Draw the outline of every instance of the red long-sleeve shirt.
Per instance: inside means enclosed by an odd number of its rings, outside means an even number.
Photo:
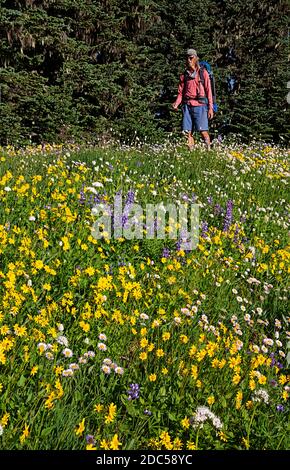
[[[186,103],[195,106],[200,106],[204,104],[197,101],[195,98],[198,94],[201,97],[206,97],[208,100],[209,109],[213,109],[213,100],[211,88],[209,75],[207,70],[203,69],[204,85],[200,79],[200,68],[197,68],[195,79],[187,79],[184,85],[184,73],[180,75],[180,79],[178,89],[178,93],[177,98],[174,105],[178,106],[182,102],[185,97]],[[187,88],[184,91],[184,86]]]

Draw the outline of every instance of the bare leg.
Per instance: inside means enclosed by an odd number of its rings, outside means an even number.
[[[207,147],[207,150],[210,150],[210,144],[211,146],[210,139],[208,131],[201,131],[201,134],[204,141]]]
[[[189,131],[187,134],[187,143],[189,150],[192,150],[194,146],[194,139],[192,135],[192,132]]]

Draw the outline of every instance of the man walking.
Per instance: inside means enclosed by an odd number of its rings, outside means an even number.
[[[180,77],[177,99],[172,106],[176,111],[181,103],[182,104],[183,116],[183,120],[182,125],[183,131],[187,136],[187,141],[190,151],[194,145],[194,140],[192,134],[193,130],[200,132],[208,150],[210,149],[210,139],[208,131],[208,119],[213,119],[213,100],[209,75],[206,69],[200,67],[196,50],[188,48],[187,52],[186,71]]]

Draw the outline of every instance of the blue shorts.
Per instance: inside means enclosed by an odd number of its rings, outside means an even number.
[[[185,104],[183,106],[183,115],[182,128],[184,132],[201,131],[208,131],[208,106],[207,104],[199,106],[192,106]]]

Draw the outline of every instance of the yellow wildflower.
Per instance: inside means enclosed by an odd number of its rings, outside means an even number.
[[[149,377],[149,381],[154,382],[155,382],[157,378],[156,374],[150,374]]]
[[[105,418],[105,424],[108,424],[113,422],[116,416],[116,414],[117,406],[113,403],[112,402],[109,406],[108,414]]]
[[[81,436],[83,434],[85,427],[85,418],[83,418],[83,420],[79,423],[78,428],[75,429],[75,433],[77,436]]]
[[[118,439],[118,435],[116,434],[115,434],[112,439],[110,445],[110,449],[114,450],[118,450],[119,448],[122,444]]]
[[[188,417],[185,417],[185,418],[181,420],[181,424],[183,428],[188,429],[190,427],[190,423]]]

